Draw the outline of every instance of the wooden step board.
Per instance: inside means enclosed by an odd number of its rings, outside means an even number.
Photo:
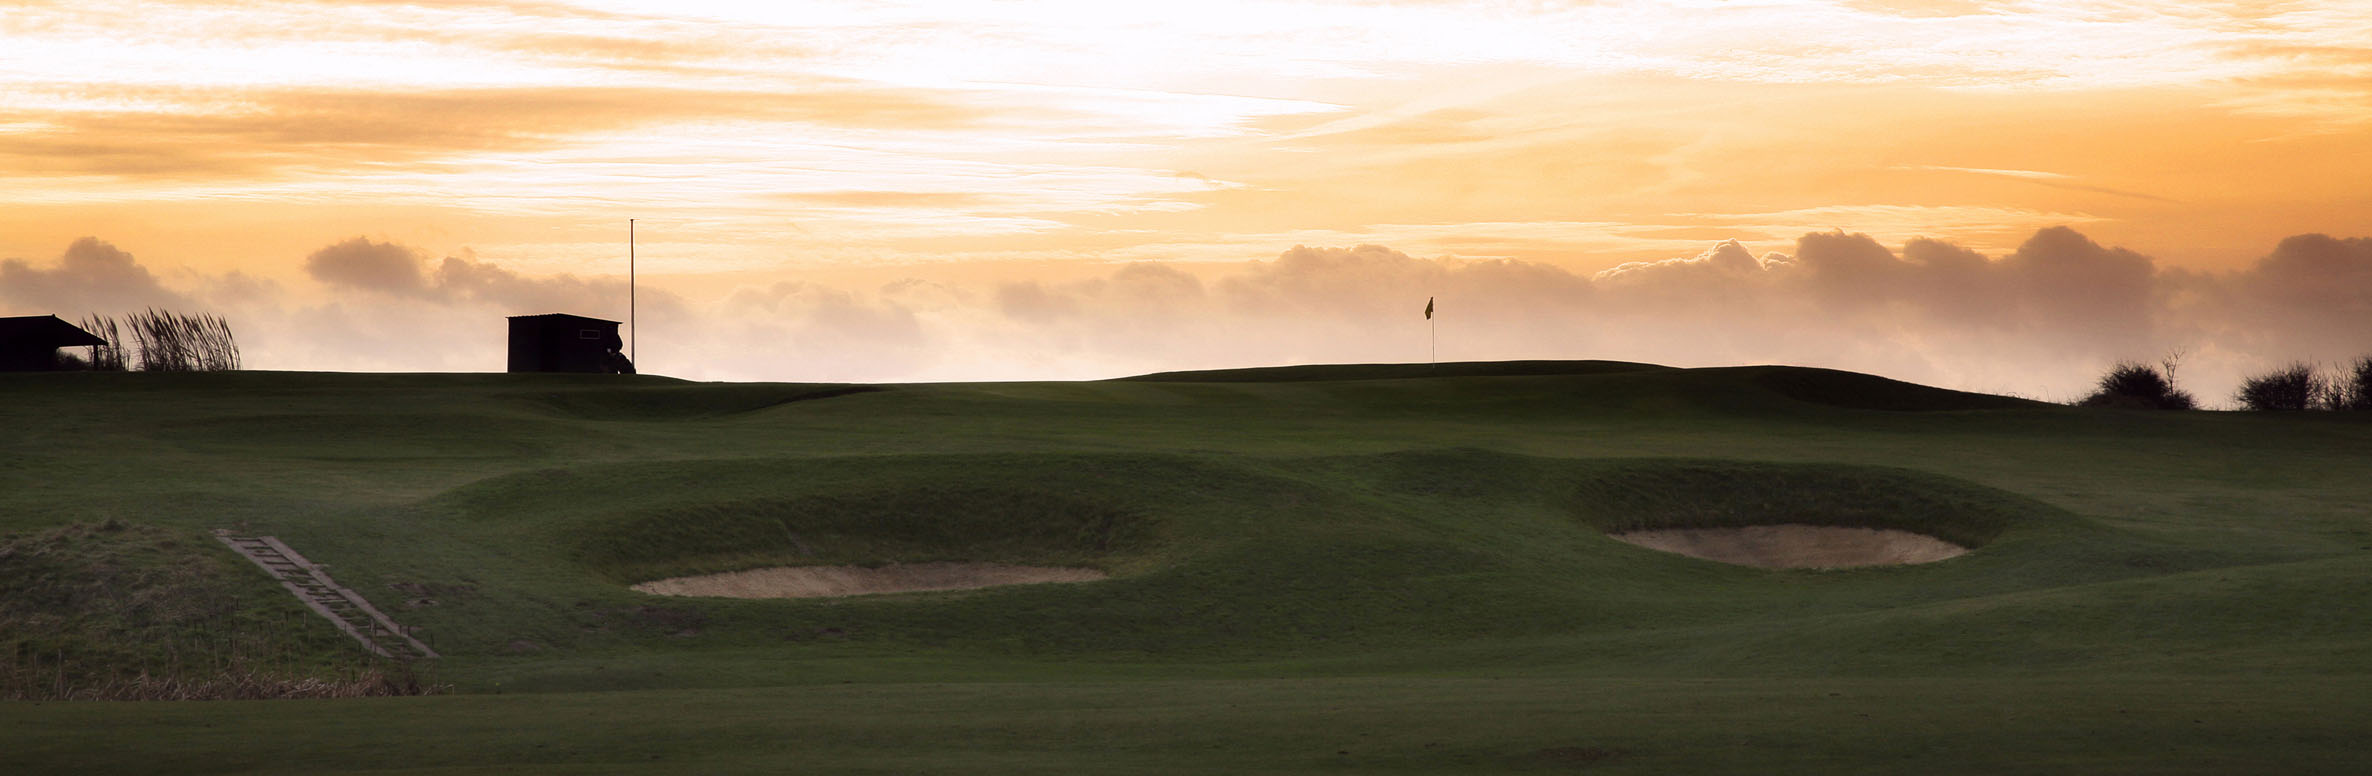
[[[326,572],[274,537],[266,536],[253,537],[235,536],[222,528],[213,531],[217,539],[267,571],[310,609],[330,620],[376,655],[403,660],[439,657],[435,652],[356,593],[335,583]]]

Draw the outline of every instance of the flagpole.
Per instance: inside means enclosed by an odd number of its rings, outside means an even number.
[[[628,360],[633,362],[638,354],[637,345],[639,330],[636,320],[635,251],[635,219],[629,218],[630,281],[629,348]]]

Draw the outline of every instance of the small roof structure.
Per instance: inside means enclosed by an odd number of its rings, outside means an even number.
[[[621,322],[568,314],[552,314],[508,316],[508,372],[539,372],[632,373],[619,351],[623,345],[617,330]]]
[[[105,346],[107,341],[53,315],[0,317],[0,342],[12,346],[45,346],[50,348],[84,346]]]
[[[545,314],[522,315],[506,316],[510,319],[544,319],[557,322],[578,323],[590,323],[616,325],[622,325],[622,322],[618,321],[564,313],[547,313]]]
[[[59,368],[58,347],[107,346],[107,341],[53,315],[0,317],[0,371],[43,371]]]

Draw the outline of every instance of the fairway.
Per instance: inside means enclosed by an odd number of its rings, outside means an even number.
[[[2372,414],[2085,410],[1792,366],[1680,369],[1612,361],[1286,367],[1090,382],[852,385],[690,383],[658,377],[230,372],[0,374],[1,657],[17,685],[97,683],[134,669],[193,671],[233,653],[288,675],[345,671],[360,648],[209,536],[214,528],[279,538],[442,653],[419,670],[448,693],[419,697],[200,702],[0,701],[0,772],[1418,773],[1422,772],[2363,773],[2372,761]],[[1782,525],[1910,534],[1939,548],[1912,565],[1767,570],[1658,552],[1609,534],[1718,531]],[[1023,567],[1067,572],[1050,583],[787,599],[642,594],[636,584],[784,567],[814,568],[863,593],[876,577]],[[75,580],[96,574],[143,594],[111,597]]]

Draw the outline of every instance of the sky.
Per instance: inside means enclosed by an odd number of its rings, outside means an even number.
[[[229,317],[253,369],[498,371],[502,315],[562,312],[626,319],[627,219],[635,219],[635,354],[644,371],[702,380],[896,381],[1101,378],[1157,370],[1310,362],[1606,357],[1680,365],[1784,363],[1852,369],[1953,387],[2066,400],[2113,361],[2178,359],[2182,377],[2213,404],[2247,372],[2299,359],[2330,364],[2372,353],[2372,17],[2360,0],[1607,0],[1571,2],[797,2],[0,0],[0,314],[86,315],[160,306]]]

